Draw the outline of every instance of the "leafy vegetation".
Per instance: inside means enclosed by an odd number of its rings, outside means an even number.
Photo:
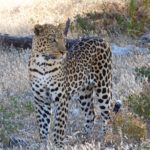
[[[131,95],[128,97],[128,103],[129,107],[132,111],[145,119],[149,119],[150,117],[150,87],[145,88],[138,96],[137,94]]]
[[[135,70],[137,74],[137,76],[147,77],[149,82],[150,82],[150,68],[146,66],[144,66],[140,68],[136,68]]]
[[[150,15],[149,17],[150,11],[150,4],[149,0],[142,0],[139,2],[138,2],[135,0],[130,0],[126,3],[126,7],[123,11],[123,8],[118,9],[113,9],[114,5],[110,6],[109,5],[108,3],[104,2],[103,3],[101,7],[102,7],[102,12],[94,12],[85,14],[81,16],[82,15],[78,15],[75,17],[75,21],[71,24],[71,31],[72,33],[75,29],[79,32],[82,32],[82,34],[90,35],[88,34],[93,33],[99,34],[101,31],[102,30],[106,29],[108,33],[111,32],[121,32],[125,33],[129,35],[137,35],[141,34],[146,31],[150,29]]]
[[[94,22],[93,22],[88,18],[84,18],[79,15],[77,15],[76,19],[77,23],[76,26],[77,24],[77,29],[79,29],[80,31],[80,28],[83,33],[84,34],[88,34],[92,31],[95,31],[95,26]]]
[[[149,120],[150,116],[150,87],[148,83],[144,86],[143,91],[138,94],[133,94],[128,97],[127,98],[126,106],[128,110],[124,111],[118,115],[117,116],[114,121],[113,124],[113,128],[114,130],[118,129],[118,126],[121,130],[123,135],[124,135],[130,139],[133,139],[137,141],[143,139],[145,139],[147,135],[147,126],[145,122],[144,124],[144,119],[145,121]],[[147,77],[149,82],[150,80],[150,71],[149,67],[143,66],[144,67],[137,68],[135,69],[137,73],[137,76]]]
[[[150,13],[150,8],[149,10],[150,3],[149,5],[149,0],[142,0],[139,2],[138,2],[135,0],[130,0],[127,6],[128,6],[127,8],[127,12],[128,16],[119,16],[117,17],[117,21],[121,28],[130,35],[137,35],[142,33],[146,30],[149,30],[150,28],[150,24],[149,26],[150,20],[150,16],[148,16],[148,13]]]
[[[150,106],[150,86],[148,85],[146,86],[145,84],[143,91],[139,94],[134,94],[129,96],[128,99],[128,103],[129,107],[132,111],[145,119],[149,119],[150,115],[150,108],[149,110]],[[135,70],[137,74],[137,76],[146,77],[148,78],[148,82],[150,82],[150,68],[146,66],[142,66],[144,67],[136,68]]]

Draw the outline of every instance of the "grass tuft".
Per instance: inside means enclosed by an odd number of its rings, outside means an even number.
[[[137,94],[130,95],[128,98],[128,103],[129,107],[132,111],[145,119],[149,119],[150,117],[150,88],[149,86],[145,88],[139,95]]]
[[[145,77],[148,78],[148,82],[150,82],[150,68],[146,66],[141,66],[143,67],[137,68],[135,70],[137,74],[137,76]]]
[[[4,146],[8,146],[9,142],[9,139],[11,135],[18,132],[18,130],[24,126],[22,122],[23,116],[26,116],[34,112],[34,108],[32,103],[30,101],[28,102],[22,102],[16,97],[11,96],[11,97],[8,98],[7,103],[2,103],[0,106],[0,124],[2,125],[0,129],[0,138]]]
[[[125,114],[121,113],[118,115],[117,116],[113,122],[113,130],[115,131],[119,128],[120,128],[123,135],[123,137],[125,137],[130,140],[136,141],[140,141],[146,138],[147,132],[146,122],[145,124],[142,120],[131,113],[130,112],[126,112]]]

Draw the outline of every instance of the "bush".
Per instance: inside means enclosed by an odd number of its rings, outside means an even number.
[[[76,20],[77,24],[76,25],[78,30],[80,30],[84,33],[82,34],[88,34],[92,31],[95,31],[95,27],[94,20],[93,22],[90,18],[84,17],[79,16],[81,15],[77,15]]]
[[[149,119],[150,115],[150,87],[145,88],[138,96],[137,94],[131,95],[128,97],[128,103],[129,107],[131,110],[132,111],[137,114],[141,117],[143,117],[145,119]]]
[[[103,30],[105,30],[109,33],[123,32],[133,36],[141,34],[146,31],[150,30],[150,5],[149,0],[144,0],[138,1],[134,0],[131,0],[127,1],[124,7],[119,5],[119,3],[111,3],[103,2],[102,7],[101,5],[102,11],[103,12],[93,12],[82,15],[78,15],[75,17],[75,21],[71,23],[71,32],[81,32],[81,34],[84,34],[89,35],[90,33],[94,33],[98,34],[102,32],[103,34]]]
[[[140,68],[136,68],[135,70],[137,74],[137,76],[147,77],[148,78],[148,82],[150,82],[150,68],[145,66],[144,66]]]
[[[130,0],[128,4],[127,5],[127,16],[121,15],[117,17],[117,21],[121,28],[126,32],[131,35],[136,35],[141,34],[145,31],[149,30],[150,28],[150,15],[149,17],[150,11],[150,3],[148,1],[150,0],[142,0],[138,2],[139,1],[134,0]]]

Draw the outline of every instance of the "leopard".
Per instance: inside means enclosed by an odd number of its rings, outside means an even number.
[[[99,37],[87,38],[82,38],[68,50],[66,47],[66,38],[63,33],[63,27],[59,25],[55,26],[51,24],[36,24],[34,27],[34,32],[32,44],[32,49],[29,61],[29,80],[32,91],[34,98],[35,107],[41,142],[48,142],[48,137],[50,132],[50,128],[52,111],[52,103],[55,108],[53,137],[52,141],[56,147],[63,148],[64,144],[67,123],[68,117],[69,105],[69,101],[75,97],[78,99],[80,107],[84,114],[85,122],[83,129],[86,133],[90,133],[94,125],[95,116],[94,105],[95,100],[101,115],[102,123],[102,129],[105,134],[108,125],[111,118],[112,104],[112,53],[111,49],[110,44],[103,39]]]

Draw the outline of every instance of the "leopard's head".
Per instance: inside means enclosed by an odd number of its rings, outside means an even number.
[[[54,57],[58,57],[64,55],[62,54],[66,53],[65,41],[63,31],[64,31],[63,26],[59,25],[60,26],[55,26],[51,24],[47,24],[41,25],[38,24],[34,26],[34,32],[32,48],[33,52],[37,52],[48,53],[54,56]]]

